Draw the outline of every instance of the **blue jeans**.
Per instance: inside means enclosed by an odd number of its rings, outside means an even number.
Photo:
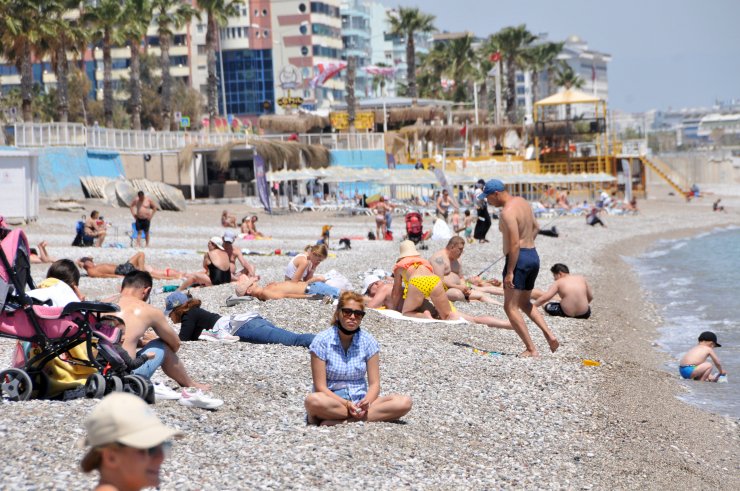
[[[314,334],[297,334],[277,327],[272,323],[261,317],[257,317],[246,322],[238,328],[235,334],[240,337],[242,341],[258,344],[280,344],[288,346],[298,346],[309,347],[315,336]]]
[[[165,343],[160,339],[154,339],[146,344],[146,345],[137,352],[137,357],[143,353],[151,352],[155,354],[155,357],[149,360],[141,366],[133,371],[133,374],[139,375],[149,379],[162,364],[164,360],[165,352]]]
[[[337,299],[339,298],[340,290],[327,284],[323,282],[313,282],[308,284],[305,293],[311,295],[331,296],[332,298]]]

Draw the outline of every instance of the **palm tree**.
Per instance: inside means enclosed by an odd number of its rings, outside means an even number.
[[[35,47],[42,37],[46,35],[49,25],[44,16],[40,14],[41,9],[38,2],[33,0],[3,0],[0,9],[0,52],[7,59],[14,63],[21,77],[22,116],[24,121],[29,122],[33,120],[32,104],[33,96],[33,73],[32,56]]]
[[[544,71],[549,72],[551,68],[555,66],[557,57],[562,51],[564,43],[560,43],[546,42],[547,43],[538,44],[531,47],[526,54],[528,68],[532,70],[532,92],[533,100],[536,101],[539,99],[539,84],[540,74]]]
[[[209,131],[215,131],[215,121],[217,109],[218,79],[216,72],[216,51],[220,27],[226,25],[228,17],[237,15],[243,0],[199,0],[198,5],[201,11],[207,14],[206,48],[207,54],[208,76],[208,101]],[[226,113],[226,107],[222,108]],[[221,77],[225,76],[222,72]]]
[[[405,37],[406,41],[406,52],[408,96],[413,99],[417,98],[416,68],[415,51],[415,42],[414,35],[417,33],[429,33],[435,30],[434,24],[435,16],[421,12],[418,8],[410,8],[400,7],[398,11],[389,11],[387,17],[390,27],[390,34]]]
[[[161,53],[160,62],[162,83],[161,87],[162,117],[162,130],[169,131],[172,127],[171,117],[172,111],[172,79],[170,71],[170,48],[174,30],[180,29],[194,17],[199,18],[199,13],[189,3],[185,3],[180,0],[152,0],[154,15],[154,21],[157,26]]]
[[[454,80],[455,84],[452,97],[455,102],[465,102],[468,98],[469,80],[477,78],[477,65],[478,57],[473,47],[473,37],[467,34],[466,36],[454,39],[444,45],[443,52],[446,65],[444,75]]]
[[[418,73],[416,77],[418,95],[425,98],[442,99],[446,97],[442,90],[440,81],[443,76],[449,61],[446,57],[446,53],[442,45],[438,44],[429,52],[420,56]],[[408,90],[404,93],[409,96]]]
[[[56,91],[57,119],[65,124],[69,119],[69,74],[70,68],[68,56],[69,52],[79,55],[87,43],[87,34],[78,19],[69,18],[68,13],[79,5],[79,0],[57,0],[47,2],[42,5],[47,8],[43,13],[50,27],[47,37],[41,40],[38,55],[49,53],[56,78]]]
[[[140,60],[142,39],[146,37],[148,27],[152,18],[152,7],[149,0],[127,0],[123,15],[124,22],[121,28],[121,35],[125,37],[128,42],[130,50],[130,108],[132,119],[132,126],[134,130],[141,130],[141,101]]]
[[[511,123],[515,123],[517,118],[515,103],[516,99],[516,69],[524,69],[527,65],[527,59],[526,55],[529,45],[538,38],[537,36],[528,31],[525,25],[521,24],[522,25],[506,27],[493,35],[501,53],[506,75],[507,85],[506,102],[508,119]]]
[[[348,132],[355,132],[356,101],[355,92],[356,70],[357,66],[357,56],[349,56],[347,59],[346,84],[346,98],[348,113]]]
[[[114,44],[122,43],[119,27],[124,23],[124,14],[125,10],[121,0],[99,0],[90,8],[85,10],[83,14],[83,22],[88,27],[94,44],[102,43],[104,72],[103,79],[103,91],[104,123],[106,127],[113,127],[113,110],[112,61],[111,50]]]
[[[557,87],[562,87],[569,91],[572,88],[581,88],[584,84],[584,80],[574,72],[571,66],[564,62],[562,62],[556,71],[555,83]],[[566,107],[566,120],[569,121],[571,113],[571,106],[569,103]]]
[[[383,97],[385,89],[387,82],[387,76],[382,74],[375,74],[372,79],[371,84],[373,95],[379,97]],[[377,67],[384,68],[388,68],[387,64],[381,62],[376,64]]]

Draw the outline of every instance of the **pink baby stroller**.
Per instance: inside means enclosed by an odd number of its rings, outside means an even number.
[[[52,360],[84,343],[86,359],[73,359],[67,361],[93,368],[99,372],[90,375],[85,386],[85,395],[89,397],[100,397],[113,390],[125,390],[153,402],[153,387],[147,379],[134,375],[125,375],[121,379],[120,359],[112,348],[113,344],[120,341],[121,331],[101,321],[103,314],[119,311],[117,305],[94,302],[72,302],[63,307],[41,305],[26,293],[25,288],[35,289],[30,273],[29,248],[24,232],[19,229],[13,230],[7,229],[4,219],[0,216],[0,337],[10,338],[19,341],[13,361],[13,367],[0,371],[0,398],[15,401],[46,397],[49,386],[49,378],[44,368]]]
[[[413,210],[406,213],[405,218],[405,222],[407,235],[406,238],[418,245],[420,244],[420,249],[424,249],[428,248],[423,243],[424,234],[423,231],[423,218],[420,212]]]

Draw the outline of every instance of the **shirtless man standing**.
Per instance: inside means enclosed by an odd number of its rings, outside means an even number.
[[[540,307],[544,305],[544,309],[549,315],[582,319],[588,319],[591,314],[590,303],[593,299],[592,291],[585,277],[578,275],[571,275],[567,266],[558,262],[550,268],[555,281],[547,291],[538,296],[535,306]],[[561,298],[559,302],[547,302],[557,295]]]
[[[126,327],[126,335],[123,344],[124,349],[133,357],[152,352],[155,356],[133,372],[150,379],[153,374],[160,365],[165,373],[183,387],[193,387],[203,390],[208,390],[208,386],[194,381],[187,373],[184,366],[176,354],[180,347],[180,340],[178,336],[168,323],[162,311],[147,303],[152,287],[152,277],[148,272],[136,271],[126,275],[122,281],[121,294],[118,303],[121,310],[117,315],[124,320]],[[155,335],[147,334],[149,328],[153,329]]]
[[[501,208],[499,227],[503,237],[503,252],[506,258],[503,274],[504,298],[504,309],[513,327],[525,345],[525,350],[519,356],[539,356],[520,311],[524,312],[541,330],[547,341],[552,352],[558,350],[559,342],[546,323],[541,313],[532,304],[530,300],[539,269],[539,257],[535,248],[534,241],[539,228],[529,203],[520,197],[509,194],[501,180],[491,179],[485,184],[481,197],[486,199],[489,204]]]
[[[143,191],[139,191],[136,198],[132,202],[129,209],[136,221],[136,228],[137,232],[136,239],[136,246],[140,247],[141,232],[145,232],[145,241],[147,247],[149,246],[150,236],[150,227],[151,221],[157,209],[156,205],[150,198],[146,197]]]
[[[446,293],[451,302],[476,300],[487,303],[498,303],[490,297],[479,290],[467,285],[463,276],[460,258],[464,251],[465,245],[465,240],[461,237],[457,236],[453,236],[449,241],[445,248],[433,254],[430,261],[432,265],[434,273],[438,276],[443,279],[444,284],[447,288]]]

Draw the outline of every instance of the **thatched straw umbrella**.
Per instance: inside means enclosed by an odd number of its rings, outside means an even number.
[[[191,165],[193,157],[194,151],[197,145],[194,143],[190,143],[181,150],[178,155],[178,166],[181,170]]]
[[[304,113],[295,115],[266,115],[259,117],[259,128],[275,133],[307,133],[313,130],[320,130],[330,126],[329,118],[322,116]]]
[[[409,137],[416,135],[421,139],[432,142],[441,146],[451,146],[464,139],[461,133],[464,126],[459,124],[436,126],[421,124],[415,124],[401,129],[400,133]],[[522,126],[510,125],[494,125],[487,124],[483,125],[468,125],[467,128],[469,138],[485,141],[494,138],[500,141],[508,131],[513,130],[521,137],[523,130]]]
[[[251,145],[255,147],[255,152],[263,158],[269,170],[274,171],[283,169],[296,170],[301,168],[301,156],[306,167],[316,169],[326,167],[331,163],[331,153],[326,147],[319,145],[312,145],[296,142],[289,142],[275,141],[256,138],[251,138],[244,140],[228,142],[217,149],[216,160],[220,169],[225,170],[230,166],[231,152],[234,148],[240,146]]]

